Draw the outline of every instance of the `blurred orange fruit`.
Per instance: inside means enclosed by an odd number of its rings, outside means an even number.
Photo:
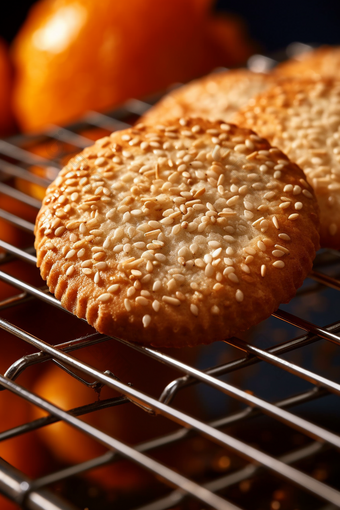
[[[0,40],[0,74],[1,78],[0,83],[0,136],[5,136],[13,133],[15,126],[11,105],[11,97],[13,82],[13,75],[9,57],[9,53],[7,45],[1,38]]]
[[[33,478],[42,474],[46,467],[46,455],[35,431],[0,442],[0,456],[10,464],[21,471],[28,476]],[[6,389],[0,392],[0,432],[2,432],[30,421],[31,409],[31,405],[25,400]],[[0,341],[0,373],[4,374],[14,361],[22,357],[27,351],[24,342],[3,331],[2,330]],[[18,378],[18,384],[29,387],[34,383],[35,371],[26,371]],[[19,508],[3,496],[0,495],[0,506],[1,510],[13,510]]]
[[[122,0],[94,2],[90,0],[40,0],[33,7],[14,43],[13,53],[17,74],[17,79],[14,95],[14,108],[21,127],[25,130],[33,130],[50,123],[63,123],[75,119],[87,110],[102,110],[113,106],[131,97],[138,97],[161,90],[173,82],[185,81],[210,70],[217,65],[230,65],[227,61],[220,61],[214,51],[205,51],[202,59],[201,49],[204,45],[205,23],[211,0],[173,0],[167,3],[156,0],[131,0],[127,2]]]
[[[116,341],[111,340],[76,352],[76,357],[102,371],[109,369],[122,381],[131,383],[135,387],[158,398],[166,384],[180,374]],[[80,419],[96,427],[119,440],[129,444],[135,444],[172,431],[178,427],[175,423],[160,416],[154,417],[130,402],[81,416]],[[98,442],[67,424],[61,422],[43,428],[38,431],[40,438],[58,460],[69,463],[78,463],[102,454],[108,450]],[[98,395],[94,390],[81,383],[55,365],[51,365],[36,382],[34,389],[36,393],[60,407],[67,410],[97,401]],[[120,461],[105,467],[88,472],[87,476],[108,489],[127,489],[145,484],[150,476],[136,465],[125,461]],[[104,387],[100,395],[101,400],[114,396],[120,396],[119,393]],[[195,356],[195,350],[184,350],[182,359],[192,361]],[[33,414],[34,418],[43,416],[44,412],[35,407]],[[189,411],[195,403],[191,397],[190,402],[185,401]],[[183,396],[176,400],[176,404],[181,403]]]

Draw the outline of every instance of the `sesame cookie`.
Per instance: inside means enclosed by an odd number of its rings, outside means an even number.
[[[242,107],[247,104],[249,100],[267,88],[275,82],[275,78],[268,74],[254,73],[245,69],[215,73],[194,81],[173,91],[165,96],[152,108],[142,117],[141,121],[147,124],[156,124],[167,119],[179,118],[185,116],[199,116],[213,120],[220,120],[229,121],[231,116]]]
[[[296,76],[301,77],[305,76],[318,77],[333,77],[340,76],[340,47],[323,46],[317,49],[305,52],[295,58],[290,59],[277,66],[274,70],[275,74],[286,77],[292,77]]]
[[[339,145],[340,135],[340,81],[333,79],[322,79],[302,78],[287,80],[257,97],[253,104],[236,114],[234,120],[239,124],[253,129],[283,151],[304,170],[308,181],[313,187],[319,204],[321,229],[320,233],[321,247],[340,249],[340,149]]]
[[[279,305],[292,297],[310,270],[318,243],[316,201],[302,171],[281,152],[249,130],[221,122],[211,122],[200,119],[180,119],[156,128],[140,125],[104,138],[72,159],[49,188],[36,222],[36,250],[42,276],[65,308],[87,321],[100,332],[146,345],[178,347],[221,340],[239,333],[269,316]]]

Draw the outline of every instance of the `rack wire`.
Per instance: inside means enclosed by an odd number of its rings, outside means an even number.
[[[52,126],[42,134],[16,137],[0,141],[0,219],[15,232],[21,232],[18,243],[6,242],[6,228],[0,234],[0,284],[11,290],[0,302],[0,359],[6,347],[1,337],[5,334],[18,339],[23,352],[0,375],[0,407],[2,393],[10,392],[46,411],[47,416],[22,423],[0,432],[0,493],[24,508],[32,510],[69,510],[77,508],[121,508],[144,510],[182,509],[258,510],[332,510],[340,507],[340,484],[338,474],[340,440],[339,425],[340,264],[339,252],[325,250],[319,253],[309,278],[289,305],[281,307],[272,317],[240,338],[234,338],[209,346],[192,349],[189,359],[179,352],[163,352],[130,344],[119,338],[106,338],[88,327],[85,334],[80,334],[82,321],[72,317],[74,327],[67,329],[60,318],[69,315],[41,282],[35,285],[26,275],[37,274],[33,244],[33,222],[23,213],[11,212],[1,198],[23,204],[36,212],[40,206],[36,190],[47,186],[70,155],[82,149],[98,137],[130,125],[150,107],[149,103],[132,99],[118,110],[105,114],[90,112],[80,121],[65,128]],[[31,479],[1,458],[1,443],[48,427],[61,420],[105,446],[107,451],[102,455],[71,465],[56,463],[49,472]],[[140,359],[149,358],[162,370],[174,369],[178,375],[170,379],[157,395],[149,395],[142,389],[114,376],[115,360],[108,361],[108,370],[102,371],[95,363],[87,364],[76,357],[77,352],[97,345],[98,351],[109,342],[121,342],[129,352],[138,351]],[[161,424],[152,438],[138,444],[130,445],[84,421],[82,416],[123,405],[137,406],[156,421],[161,416],[173,425],[171,431],[165,433]],[[23,375],[34,367],[39,370],[53,363],[96,391],[93,401],[66,411],[44,399],[23,383]],[[95,483],[82,476],[100,467],[120,463],[122,458],[155,475],[144,490],[136,489],[119,495],[114,504],[106,496],[109,491],[93,490]],[[25,320],[25,310],[42,304],[51,324],[57,329],[58,342],[52,341],[46,332],[39,334],[39,326]],[[99,400],[96,396],[103,386],[119,392],[119,396]],[[181,461],[177,464],[166,455],[172,449]],[[23,269],[19,276],[11,271],[13,261]],[[136,367],[146,379],[151,376],[140,366]],[[138,423],[125,425],[138,427]]]

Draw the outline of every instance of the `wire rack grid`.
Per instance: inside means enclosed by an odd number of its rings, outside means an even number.
[[[25,214],[10,210],[6,205],[9,199],[36,212],[41,205],[36,192],[46,187],[70,155],[91,144],[93,139],[132,124],[151,104],[132,99],[121,108],[105,115],[91,111],[79,122],[64,128],[52,126],[42,134],[16,137],[0,141],[0,218],[2,222],[0,283],[12,291],[0,300],[0,358],[5,352],[7,335],[18,340],[22,350],[0,375],[1,396],[9,392],[47,412],[45,416],[0,429],[0,493],[20,506],[32,510],[88,508],[128,508],[142,510],[183,509],[213,509],[330,510],[340,507],[340,485],[336,468],[339,464],[338,451],[340,447],[338,399],[340,392],[340,381],[338,376],[340,333],[340,262],[339,253],[328,250],[319,253],[310,277],[289,306],[282,307],[270,318],[242,338],[233,338],[215,345],[193,349],[189,356],[183,358],[180,352],[162,352],[129,344],[122,339],[109,339],[88,328],[82,335],[82,321],[72,317],[72,329],[62,323],[69,315],[41,282],[34,285],[26,275],[36,273],[33,243],[33,222]],[[57,463],[46,473],[32,479],[1,458],[1,444],[46,428],[60,420],[107,448],[104,454],[70,464]],[[137,353],[141,360],[152,360],[157,372],[170,370],[169,380],[151,396],[140,387],[115,376],[114,360],[105,371],[94,362],[85,364],[76,354],[97,344],[98,351],[110,342],[123,344],[126,352]],[[36,393],[25,381],[24,375],[33,369],[42,370],[53,363],[81,383],[99,391],[104,387],[114,390],[116,396],[104,399],[94,397],[93,401],[66,411]],[[123,406],[136,406],[156,423],[160,419],[171,424],[170,433],[161,424],[148,440],[131,445],[81,418],[108,409],[116,409]],[[129,488],[129,495],[120,492],[115,505],[93,491],[93,482],[83,476],[103,466],[120,465],[122,458],[152,474],[144,490]],[[39,326],[25,318],[25,310],[40,307],[58,333],[40,333]],[[19,234],[19,243],[6,241],[6,225]],[[186,457],[186,462],[169,461],[168,450],[174,450],[177,458]],[[150,377],[141,364],[137,367],[145,379]],[[12,270],[13,265],[24,269],[18,274]],[[138,427],[138,423],[124,425]]]

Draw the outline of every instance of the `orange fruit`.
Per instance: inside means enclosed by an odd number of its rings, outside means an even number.
[[[15,127],[14,118],[11,106],[11,96],[13,84],[13,75],[7,44],[0,38],[0,74],[1,78],[0,83],[0,136],[5,136],[11,134],[15,131]]]
[[[121,380],[158,398],[165,385],[180,374],[123,345],[116,341],[112,340],[82,350],[73,355],[102,371],[109,369]],[[124,442],[132,445],[169,432],[177,428],[176,424],[160,416],[151,416],[136,405],[129,403],[90,413],[79,418]],[[99,443],[83,433],[64,423],[60,422],[38,430],[39,436],[58,460],[68,463],[78,463],[102,454],[108,450]],[[67,410],[97,401],[98,394],[75,379],[55,365],[51,365],[35,384],[34,391],[63,409]],[[89,472],[85,475],[108,489],[124,490],[144,485],[150,477],[146,472],[132,463],[125,461],[118,462]],[[119,393],[104,387],[99,397],[103,399],[120,395]],[[36,407],[33,413],[34,418],[41,417],[45,413]],[[194,351],[189,351],[183,355],[188,360],[195,356]],[[192,401],[187,405],[192,408]],[[180,351],[176,351],[177,357]]]
[[[211,1],[205,0],[173,0],[167,3],[156,0],[103,0],[97,3],[90,0],[40,0],[32,8],[27,19],[14,42],[13,55],[17,73],[17,79],[14,94],[14,107],[20,126],[25,130],[33,130],[50,123],[64,123],[78,117],[86,110],[105,110],[131,97],[139,97],[161,90],[173,82],[184,81],[210,70],[217,65],[229,64],[217,60],[215,52],[206,52],[203,59],[201,53],[205,21]]]
[[[8,439],[0,442],[0,456],[10,464],[32,478],[42,475],[46,467],[46,455],[35,431],[27,434],[22,434],[14,438]],[[8,390],[4,390],[0,392],[0,432],[2,432],[30,421],[31,409],[31,404]],[[20,358],[28,352],[24,342],[2,331],[0,341],[0,373],[3,375],[13,362]],[[35,375],[34,371],[29,370],[21,374],[17,381],[19,384],[29,388],[33,383]],[[1,510],[13,510],[18,508],[16,505],[0,494],[0,506]]]

